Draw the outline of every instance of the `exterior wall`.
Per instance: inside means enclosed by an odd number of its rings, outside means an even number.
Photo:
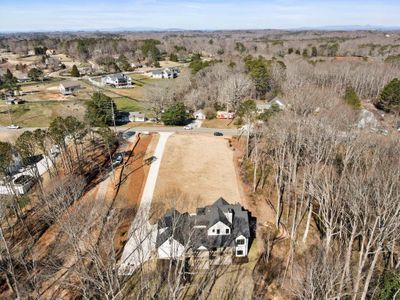
[[[23,185],[15,184],[14,183],[13,188],[12,188],[8,186],[0,184],[0,194],[5,195],[13,195],[15,190],[15,193],[18,195],[23,195],[27,192],[29,191],[33,184],[33,181],[30,181]]]
[[[235,115],[234,113],[222,111],[218,111],[217,114],[217,118],[220,119],[234,119]]]
[[[208,230],[208,235],[214,236],[217,235],[229,235],[231,232],[230,228],[222,222],[220,221],[215,224],[216,225],[211,226]],[[226,233],[226,230],[229,230],[229,233]],[[218,231],[219,229],[219,234],[217,233]]]
[[[162,74],[152,74],[152,78],[163,79],[164,77],[164,75]]]
[[[163,243],[157,250],[159,259],[163,259],[178,258],[182,256],[185,250],[184,246],[174,239],[169,239]]]
[[[206,118],[205,114],[200,112],[199,113],[195,113],[194,116],[197,120],[205,120]]]
[[[129,117],[129,121],[132,122],[144,122],[145,120],[145,118],[143,117],[139,117],[131,116],[133,117]]]
[[[62,94],[65,95],[70,95],[74,93],[76,88],[73,87],[69,88],[70,87],[65,88],[64,86],[60,85],[59,89]]]
[[[242,257],[247,256],[248,252],[248,239],[242,235],[235,239],[235,255],[239,257]],[[239,240],[243,240],[245,241],[244,244],[240,245],[237,244],[238,239]],[[243,251],[243,253],[242,254],[238,254],[238,251]]]

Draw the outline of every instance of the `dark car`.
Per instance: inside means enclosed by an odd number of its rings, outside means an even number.
[[[223,133],[219,132],[214,132],[214,136],[223,136]]]
[[[112,162],[112,166],[115,167],[120,165],[123,161],[123,154],[121,153],[119,153],[115,155]]]

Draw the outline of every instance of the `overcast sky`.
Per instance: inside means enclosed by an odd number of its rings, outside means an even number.
[[[400,26],[400,0],[305,0],[301,1],[289,0],[230,0],[191,0],[187,1],[175,0],[64,0],[0,0],[0,32],[13,31],[27,31],[44,30],[48,31],[67,30],[94,30],[124,28],[156,28],[165,29],[169,28],[192,29],[256,29],[313,27],[347,25]]]

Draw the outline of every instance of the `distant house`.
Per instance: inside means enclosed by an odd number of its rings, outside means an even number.
[[[271,106],[274,105],[278,106],[281,110],[284,110],[286,106],[284,100],[280,99],[282,98],[276,97],[269,102],[269,103]]]
[[[222,111],[217,111],[217,119],[233,119],[235,118],[235,114],[234,112]]]
[[[29,50],[28,52],[28,56],[35,56],[35,50]]]
[[[19,73],[21,74],[16,74],[15,77],[17,78],[18,82],[22,83],[25,82],[29,82],[31,80],[28,76],[27,74]]]
[[[80,88],[80,84],[76,81],[65,81],[60,83],[59,88],[60,93],[64,95],[72,95],[76,90]]]
[[[194,111],[193,116],[196,118],[194,119],[201,120],[205,120],[206,118],[206,116],[204,112],[202,111],[204,110],[199,110],[195,112]]]
[[[178,68],[174,67],[168,67],[170,68],[157,69],[150,72],[150,74],[152,78],[163,79],[170,79],[178,77],[180,71]]]
[[[10,98],[6,100],[6,104],[11,105],[16,105],[23,104],[25,101],[23,99],[17,98]]]
[[[143,64],[139,63],[131,63],[131,67],[134,68],[142,68],[143,66]]]
[[[261,103],[263,104],[258,104],[256,105],[257,113],[261,113],[259,114],[263,113],[271,108],[271,104],[267,103]]]
[[[55,55],[56,54],[56,50],[54,49],[47,49],[46,51],[46,55]]]
[[[145,114],[140,112],[129,112],[129,121],[132,122],[144,122],[145,120]]]
[[[158,221],[157,228],[156,246],[158,258],[162,259],[181,258],[196,253],[204,253],[209,254],[215,251],[232,253],[236,257],[246,257],[253,237],[254,228],[252,228],[252,218],[250,213],[239,204],[230,204],[221,197],[213,204],[199,209],[198,207],[195,214],[181,213],[175,209],[171,209]]]
[[[132,79],[128,76],[122,73],[118,73],[120,74],[116,74],[108,75],[102,78],[103,85],[104,84],[106,84],[115,87],[119,88],[122,87],[131,87],[132,85]]]
[[[260,103],[256,105],[257,112],[259,113],[263,113],[268,110],[271,109],[272,106],[276,106],[277,107],[281,110],[284,110],[286,106],[283,100],[277,97],[276,97],[267,103]]]

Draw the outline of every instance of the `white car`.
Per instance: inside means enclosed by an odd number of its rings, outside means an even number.
[[[193,128],[194,127],[188,125],[183,127],[185,131],[186,130],[192,130]]]
[[[8,129],[19,129],[20,127],[20,126],[12,124],[12,125],[7,126]]]

